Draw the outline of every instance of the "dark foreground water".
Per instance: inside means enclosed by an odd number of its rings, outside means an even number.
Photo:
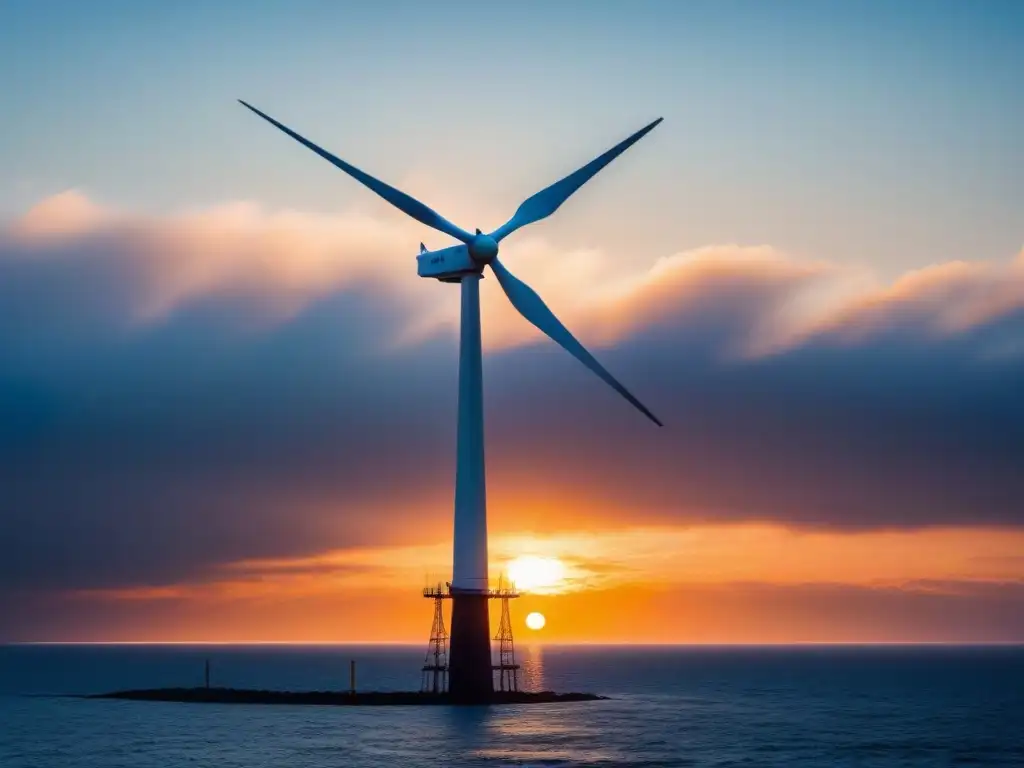
[[[92,693],[119,688],[202,684],[204,658],[210,658],[214,685],[299,689],[347,688],[349,659],[356,659],[359,688],[391,690],[418,688],[422,650],[410,647],[0,646],[0,768],[174,768],[178,766],[230,768],[343,768],[349,766],[785,766],[977,766],[1024,767],[1024,648],[873,647],[721,648],[552,647],[519,649],[527,689],[591,690],[614,698],[603,702],[487,708],[348,708],[194,705],[38,697],[30,694]]]

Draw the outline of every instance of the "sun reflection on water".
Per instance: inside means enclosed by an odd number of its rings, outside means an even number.
[[[517,649],[517,660],[521,666],[520,675],[520,689],[527,691],[546,691],[545,684],[543,649],[541,645],[530,644]]]

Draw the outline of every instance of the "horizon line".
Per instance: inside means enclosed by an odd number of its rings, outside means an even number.
[[[1024,647],[1024,639],[1016,640],[966,641],[925,640],[921,641],[797,641],[775,642],[692,642],[688,641],[670,642],[618,641],[522,641],[518,644],[525,647],[537,646],[556,647],[696,647],[746,648],[797,647],[969,647]],[[86,641],[0,641],[0,647],[27,646],[221,646],[232,647],[275,646],[315,647],[350,646],[382,646],[421,647],[422,641],[368,640],[353,641],[349,640],[330,641],[302,640],[207,641],[201,640],[168,641],[158,640],[136,641],[128,640]]]

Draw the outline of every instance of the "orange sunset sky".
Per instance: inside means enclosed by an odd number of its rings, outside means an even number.
[[[497,534],[492,545],[495,581],[522,557],[557,561],[552,582],[534,583],[527,564],[524,595],[512,605],[519,639],[559,642],[742,643],[789,642],[881,642],[976,641],[994,638],[1014,618],[991,613],[990,600],[1010,614],[1015,604],[999,595],[1000,587],[1024,578],[1020,553],[1024,537],[987,529],[837,534],[793,531],[770,525],[611,528],[584,534],[567,514],[562,524],[574,531],[548,534]],[[89,639],[240,641],[420,641],[429,622],[430,604],[417,596],[413,585],[429,583],[428,573],[443,574],[451,556],[449,542],[319,553],[305,558],[232,562],[209,581],[153,587],[102,590],[76,595],[104,617],[104,629]],[[531,611],[542,611],[548,622],[541,632],[528,631],[522,621]]]

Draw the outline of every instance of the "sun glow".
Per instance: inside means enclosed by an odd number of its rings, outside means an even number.
[[[546,618],[542,613],[536,612],[532,612],[526,616],[525,622],[528,628],[536,631],[542,629],[546,624]]]
[[[507,569],[508,576],[517,589],[528,592],[547,593],[556,592],[564,586],[566,571],[564,564],[558,558],[528,555],[517,557],[508,564]]]

